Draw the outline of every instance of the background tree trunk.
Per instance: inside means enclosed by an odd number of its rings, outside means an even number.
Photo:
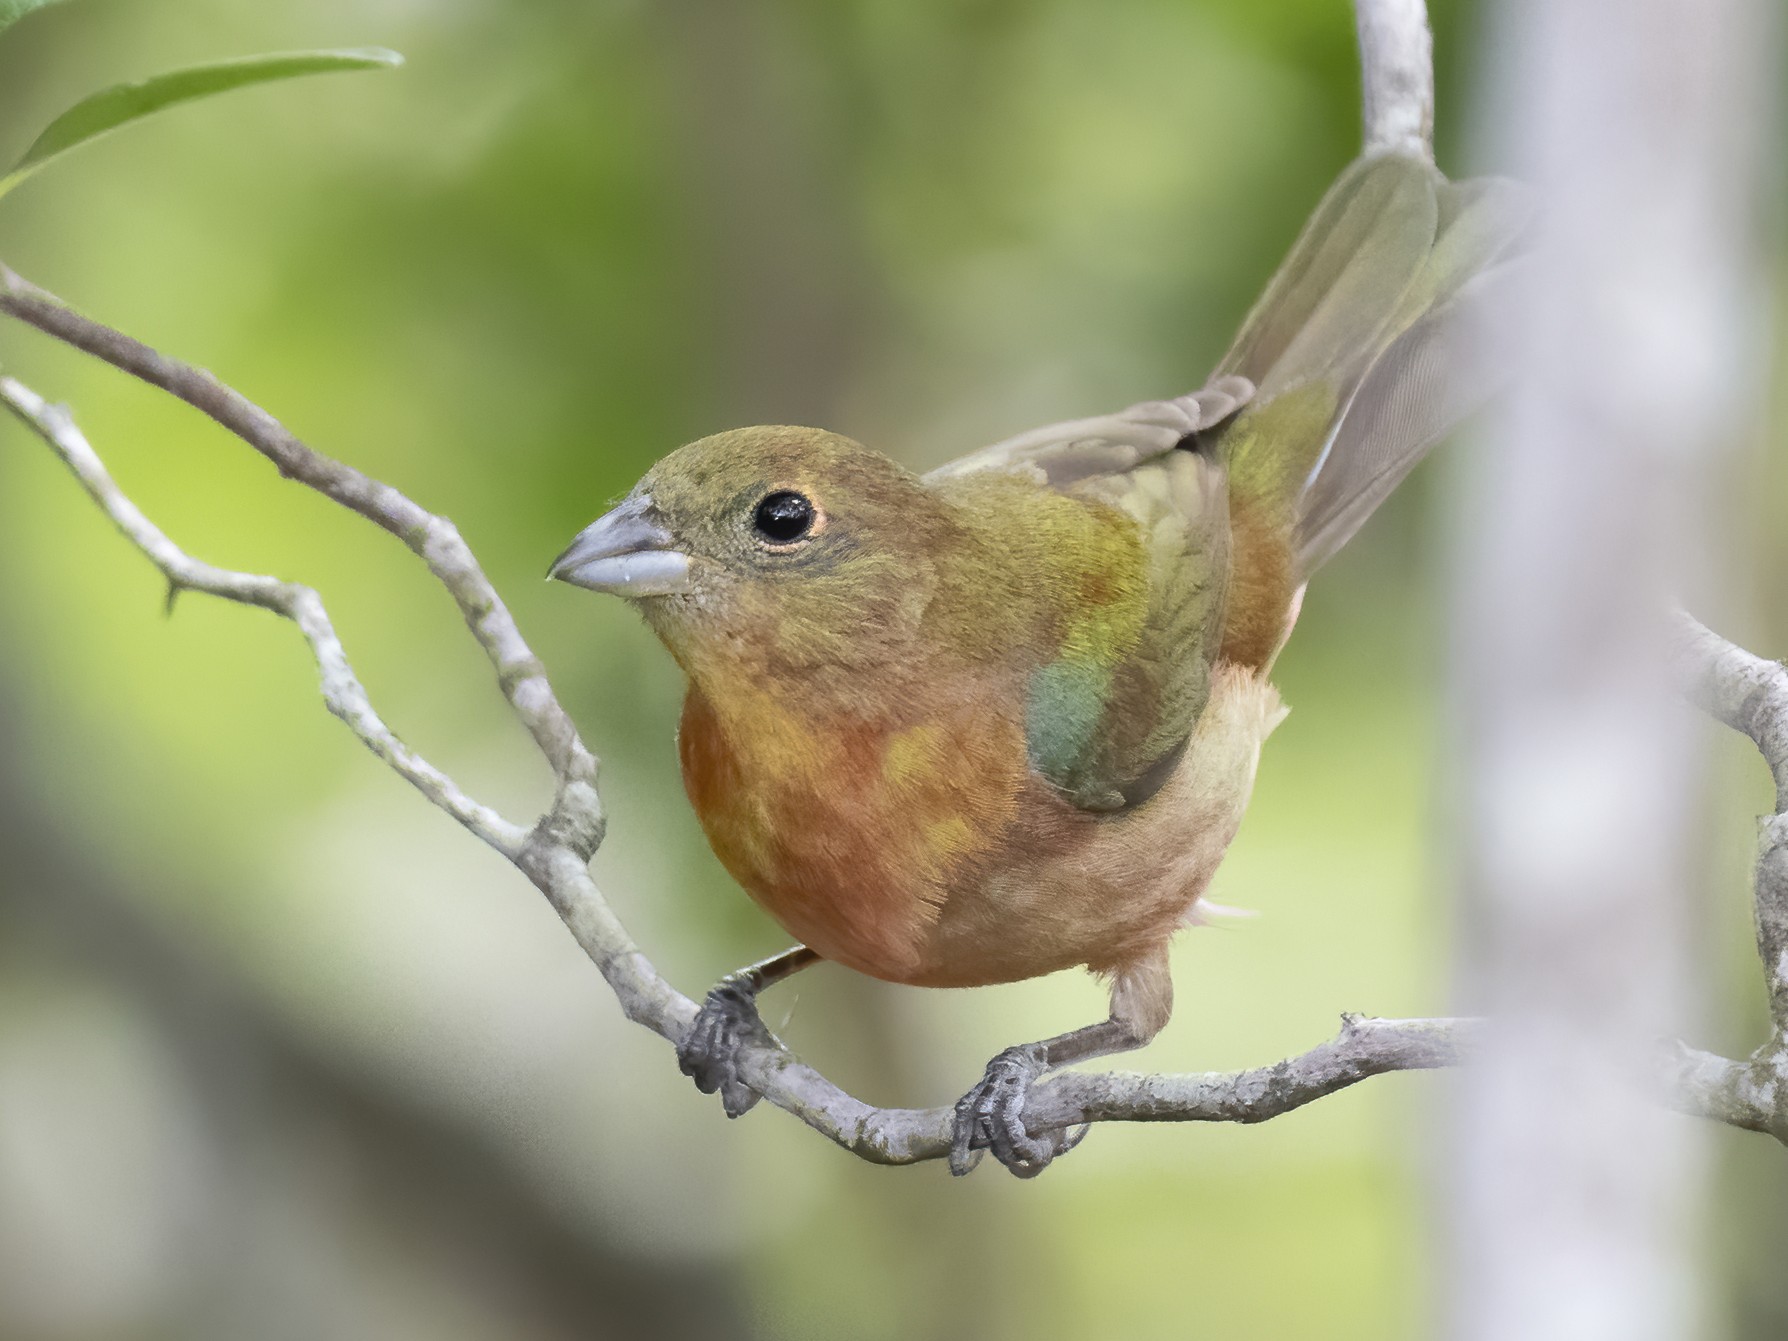
[[[1485,1058],[1458,1085],[1452,1135],[1450,1334],[1473,1341],[1632,1341],[1704,1334],[1692,1253],[1705,1160],[1706,1129],[1635,1099],[1635,1077],[1649,1047],[1698,1023],[1690,916],[1702,885],[1695,859],[1705,727],[1669,703],[1662,612],[1678,599],[1714,619],[1706,503],[1740,433],[1755,351],[1750,345],[1748,223],[1760,166],[1752,152],[1766,47],[1756,0],[1505,0],[1494,13],[1492,97],[1484,119],[1499,162],[1543,192],[1547,220],[1532,287],[1508,337],[1524,363],[1524,383],[1482,450],[1471,452],[1455,640],[1463,839],[1462,1008],[1493,1017]]]

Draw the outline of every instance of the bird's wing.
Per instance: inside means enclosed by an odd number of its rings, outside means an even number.
[[[1136,404],[1112,414],[1048,425],[1007,439],[931,471],[925,480],[947,491],[988,476],[1019,477],[1056,501],[1033,503],[1057,519],[1047,528],[1083,565],[1067,580],[1058,572],[1043,580],[1060,608],[1056,635],[1028,672],[1025,731],[1032,767],[1071,801],[1088,810],[1115,811],[1143,802],[1166,781],[1207,701],[1229,571],[1223,466],[1205,453],[1173,450],[1234,416],[1255,393],[1248,378],[1225,374],[1190,395]],[[1114,518],[1128,518],[1131,543],[1114,546],[1073,534],[1081,525],[1101,531]],[[1063,510],[1086,514],[1076,521],[1059,522]]]
[[[988,572],[1002,572],[1011,585],[999,599],[1023,616],[1008,624],[1004,610],[986,619],[1012,631],[995,653],[1018,678],[1012,689],[1023,700],[1025,737],[1031,768],[1084,810],[1107,812],[1142,803],[1166,780],[1206,703],[1225,602],[1229,538],[1222,463],[1201,452],[1171,450],[1184,420],[1155,425],[1173,439],[1156,450],[1144,435],[1124,429],[1062,435],[1050,461],[1059,467],[1072,443],[1074,470],[1061,472],[1038,464],[1035,454],[927,481],[955,505],[993,553]],[[1109,468],[1087,468],[1097,458]]]
[[[1253,396],[1254,386],[1244,377],[1224,374],[1200,390],[1169,400],[1142,401],[1116,413],[1047,425],[1001,441],[934,469],[925,478],[931,482],[983,472],[1019,473],[1039,484],[1061,490],[1087,478],[1124,473],[1232,417]]]
[[[1027,734],[1033,766],[1081,808],[1109,812],[1143,803],[1168,779],[1208,702],[1213,664],[1221,641],[1229,568],[1229,536],[1224,468],[1206,454],[1172,450],[1122,472],[1089,475],[1067,489],[1068,496],[1093,508],[1114,510],[1134,521],[1140,541],[1126,561],[1108,560],[1111,571],[1098,575],[1115,587],[1127,580],[1140,589],[1140,615],[1132,638],[1102,646],[1070,629],[1056,658],[1032,674],[1027,702]],[[1098,660],[1086,656],[1089,647],[1103,654]]]

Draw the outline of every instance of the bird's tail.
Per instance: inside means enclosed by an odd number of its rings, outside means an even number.
[[[1532,212],[1525,193],[1512,183],[1491,179],[1451,183],[1425,160],[1393,154],[1358,160],[1330,188],[1217,371],[1253,381],[1257,394],[1211,444],[1228,462],[1233,562],[1224,659],[1264,667],[1284,641],[1303,585],[1355,532],[1432,445],[1481,403],[1501,380],[1492,360],[1467,354],[1475,329],[1512,288],[1519,270],[1517,247]]]

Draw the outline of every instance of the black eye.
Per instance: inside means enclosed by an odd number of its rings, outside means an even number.
[[[813,504],[802,494],[791,491],[778,491],[767,496],[759,503],[754,516],[754,524],[757,531],[768,540],[780,544],[790,543],[807,534],[813,525],[816,513]]]

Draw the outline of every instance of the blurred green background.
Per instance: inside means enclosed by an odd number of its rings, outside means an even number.
[[[223,376],[313,442],[456,519],[603,759],[612,826],[596,872],[640,944],[687,993],[786,942],[709,856],[680,793],[671,740],[682,686],[672,662],[624,607],[539,580],[551,555],[671,446],[747,421],[823,423],[923,467],[1008,432],[1194,387],[1357,138],[1357,73],[1344,0],[308,0],[79,1],[36,14],[0,40],[0,155],[92,87],[203,59],[302,46],[387,44],[410,58],[401,72],[307,80],[178,111],[81,152],[0,205],[0,258],[99,317]],[[1391,1076],[1256,1129],[1104,1126],[1041,1181],[866,1167],[771,1110],[732,1124],[684,1081],[660,1040],[630,1025],[538,894],[371,759],[315,701],[314,672],[294,631],[265,615],[189,596],[165,619],[160,584],[33,437],[0,423],[0,1258],[0,1338],[157,1338],[1046,1337],[1413,1338],[1430,1334],[1441,1259],[1432,1194],[1446,1079]],[[1213,895],[1262,916],[1182,938],[1174,1023],[1132,1066],[1207,1070],[1264,1063],[1327,1037],[1341,1012],[1436,1014],[1449,1009],[1444,663],[1448,509],[1445,460],[1424,468],[1318,584],[1279,677],[1293,714],[1266,752],[1255,805]],[[391,539],[296,488],[199,416],[17,326],[3,326],[0,363],[76,414],[134,498],[194,555],[317,585],[388,721],[477,795],[520,817],[545,803],[549,782],[446,598]],[[1000,1047],[1094,1019],[1103,995],[1079,976],[962,994],[890,988],[824,965],[766,999],[766,1016],[802,1054],[870,1101],[949,1103]],[[1711,1335],[1788,1335],[1788,1161],[1762,1138],[1720,1129],[1706,1234]],[[1760,1035],[1743,870],[1763,780],[1738,743],[1722,740],[1704,924],[1712,999],[1696,1040],[1741,1053]],[[1739,587],[1727,625],[1759,651],[1788,652],[1788,462],[1758,444],[1731,490]],[[1463,169],[1479,42],[1476,5],[1436,3],[1443,165]]]

